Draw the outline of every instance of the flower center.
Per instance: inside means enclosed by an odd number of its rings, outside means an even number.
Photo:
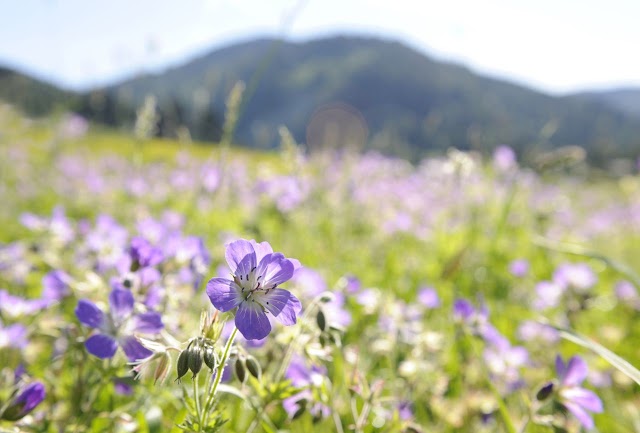
[[[256,270],[256,266],[247,274],[237,273],[234,277],[234,281],[241,289],[241,293],[243,297],[244,301],[257,301],[261,304],[260,299],[278,286],[275,284],[270,287],[266,287],[263,275],[257,275]]]

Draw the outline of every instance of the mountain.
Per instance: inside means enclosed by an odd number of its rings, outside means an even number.
[[[160,133],[174,135],[181,125],[187,126],[196,139],[215,141],[221,137],[226,97],[239,79],[248,85],[243,95],[234,141],[251,147],[270,148],[278,144],[278,126],[286,125],[297,140],[312,147],[357,145],[416,160],[429,153],[441,151],[451,146],[488,152],[500,144],[509,144],[525,156],[567,145],[581,145],[593,161],[601,162],[612,157],[634,156],[634,149],[640,148],[640,118],[606,100],[576,94],[558,98],[512,83],[479,75],[460,65],[437,61],[399,42],[360,37],[331,37],[299,43],[273,39],[258,39],[218,49],[182,65],[154,75],[141,76],[78,96],[70,107],[92,118],[115,125],[133,121],[135,108],[141,105],[147,95],[156,95],[161,116]]]
[[[171,102],[186,107],[194,107],[212,101],[211,109],[219,116],[225,111],[225,97],[236,82],[241,79],[248,84],[235,138],[241,143],[259,147],[271,147],[276,143],[278,125],[286,125],[297,140],[306,143],[309,123],[318,108],[334,102],[346,103],[348,109],[338,110],[337,116],[363,119],[369,134],[369,144],[386,152],[415,159],[429,152],[451,147],[485,150],[506,142],[524,154],[567,145],[582,145],[594,160],[629,154],[640,146],[640,120],[602,101],[573,96],[554,97],[511,83],[478,75],[463,66],[436,61],[401,43],[361,37],[333,37],[299,43],[268,39],[256,40],[220,49],[158,75],[143,76],[118,84],[110,89],[120,99],[137,106],[146,94],[156,94],[162,106]]]
[[[43,81],[28,76],[5,67],[0,67],[0,99],[18,107],[26,113],[35,116],[39,116],[47,114],[59,108],[63,109],[69,106],[78,95],[71,92],[65,91]]]
[[[580,94],[581,97],[606,103],[611,106],[632,116],[640,117],[640,88],[619,88],[617,89],[587,92]]]

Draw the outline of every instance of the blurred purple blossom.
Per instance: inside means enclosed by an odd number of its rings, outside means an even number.
[[[516,277],[525,277],[529,271],[530,266],[528,261],[525,259],[516,259],[511,262],[509,266],[509,270],[512,275]]]
[[[520,369],[528,365],[529,361],[529,353],[523,346],[512,346],[508,339],[502,336],[495,335],[485,349],[483,353],[484,360],[493,378],[498,381],[504,394],[510,393],[520,388],[523,384],[520,374]]]
[[[425,308],[430,309],[438,308],[440,305],[440,300],[438,296],[437,292],[434,288],[430,287],[424,287],[419,289],[418,294],[418,300]]]
[[[556,370],[559,380],[559,395],[561,404],[573,414],[586,429],[591,429],[595,426],[593,420],[589,412],[600,413],[604,410],[600,399],[595,393],[580,386],[588,374],[588,368],[584,360],[577,356],[572,357],[566,364],[559,354],[556,358]]]
[[[616,283],[614,290],[616,296],[621,302],[626,304],[637,310],[640,310],[640,298],[637,291],[635,286],[629,281],[623,280]]]
[[[19,296],[10,294],[5,290],[0,290],[0,311],[11,317],[15,317],[23,315],[30,315],[40,311],[48,305],[49,301],[45,299],[29,299]]]
[[[131,291],[119,288],[114,288],[109,295],[110,314],[106,314],[91,301],[82,298],[78,303],[75,313],[79,321],[84,325],[99,330],[86,340],[85,345],[89,353],[100,358],[110,358],[114,356],[118,347],[121,347],[130,361],[140,360],[152,355],[151,351],[142,346],[135,337],[134,333],[156,334],[164,328],[160,314],[154,312],[134,313],[134,299]]]
[[[347,275],[343,277],[342,276],[341,281],[343,284],[344,289],[347,294],[353,294],[359,292],[362,288],[362,284],[359,278],[353,275]]]
[[[45,275],[42,280],[43,290],[41,295],[42,299],[49,302],[53,302],[61,300],[62,298],[71,294],[70,285],[72,281],[71,277],[65,272],[61,270],[53,270]]]
[[[307,298],[311,299],[328,290],[328,286],[325,280],[320,273],[307,267],[297,270],[291,280],[291,283]]]
[[[500,171],[506,171],[517,167],[517,162],[516,155],[512,148],[506,145],[500,145],[494,150],[493,159],[493,164],[496,169]]]
[[[314,395],[311,388],[315,387],[320,388],[328,371],[322,366],[314,365],[308,366],[303,358],[299,356],[294,356],[291,361],[284,377],[291,380],[293,386],[300,388],[305,388],[300,392],[283,400],[283,406],[285,410],[291,418],[297,413],[301,406],[301,401],[305,400],[312,405],[307,404],[307,408],[312,416],[322,418],[329,416],[331,412],[330,408],[324,404],[318,401],[314,401]]]
[[[28,343],[28,332],[25,326],[19,323],[17,323],[6,326],[0,320],[0,349],[7,347],[11,348],[22,349],[26,347]]]
[[[565,292],[565,287],[555,282],[547,281],[541,281],[535,285],[536,298],[533,302],[534,309],[539,310],[544,310],[558,306],[562,297]]]
[[[20,220],[23,225],[29,229],[35,231],[47,232],[52,236],[53,240],[62,244],[65,245],[72,241],[75,236],[74,230],[69,220],[66,216],[63,206],[58,206],[53,209],[51,218],[36,215],[28,212],[21,215]]]
[[[80,138],[85,135],[89,128],[89,124],[87,120],[83,117],[75,113],[69,113],[64,116],[59,126],[59,133],[61,138],[69,140],[76,139]]]
[[[157,266],[164,258],[163,252],[158,248],[154,246],[146,239],[137,235],[130,242],[129,252],[134,265],[138,267]]]
[[[517,334],[519,339],[523,341],[542,341],[546,343],[555,343],[559,341],[560,337],[558,332],[550,326],[531,320],[523,321],[518,328]]]
[[[503,338],[495,328],[489,321],[489,311],[487,306],[483,302],[480,307],[476,307],[466,299],[455,299],[453,307],[453,314],[454,320],[462,323],[469,328],[472,333],[482,338],[489,343],[500,342]]]
[[[553,275],[553,281],[561,287],[574,290],[579,293],[583,293],[587,291],[595,285],[597,281],[597,278],[591,267],[585,263],[566,263],[557,267]]]

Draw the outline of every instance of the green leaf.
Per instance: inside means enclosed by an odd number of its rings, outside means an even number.
[[[558,331],[561,337],[569,341],[571,341],[581,346],[591,350],[607,361],[616,368],[640,385],[640,371],[627,361],[603,346],[587,337],[567,328],[553,325],[544,320],[540,320],[541,323],[552,327]]]
[[[239,389],[235,388],[235,387],[224,384],[219,384],[218,387],[218,391],[233,395],[245,401],[249,401],[246,395],[242,393]]]
[[[533,239],[533,243],[544,248],[555,251],[567,254],[571,254],[590,258],[601,261],[613,269],[633,282],[635,286],[640,288],[640,276],[630,267],[625,264],[612,259],[600,253],[588,250],[580,245],[565,243],[555,242],[539,236]]]
[[[488,378],[487,383],[491,390],[498,405],[498,410],[504,423],[506,430],[510,433],[517,433],[517,430],[509,413],[506,405],[501,394],[494,385],[490,378]]]

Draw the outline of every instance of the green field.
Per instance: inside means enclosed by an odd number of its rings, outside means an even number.
[[[201,430],[194,420],[226,420],[221,431],[414,432],[538,432],[582,431],[568,401],[571,387],[592,390],[602,400],[603,412],[592,415],[598,432],[640,432],[638,381],[640,329],[637,325],[640,297],[636,292],[640,265],[640,176],[617,178],[559,161],[540,172],[453,150],[415,165],[376,154],[318,152],[311,154],[285,137],[279,149],[272,152],[247,151],[234,146],[136,138],[133,134],[90,126],[87,133],[76,138],[64,133],[64,118],[28,120],[7,107],[0,107],[0,415],[0,431],[156,432]],[[191,371],[177,382],[178,355],[200,331],[200,312],[215,310],[204,289],[212,277],[229,277],[224,246],[237,238],[264,242],[303,265],[283,286],[302,302],[296,325],[276,325],[261,346],[237,338],[226,370],[233,377],[215,387],[219,362],[214,371],[203,365],[194,381]],[[117,286],[135,296],[132,314],[159,314],[165,329],[152,333],[124,330],[124,318],[93,331],[78,315],[79,300],[87,300],[107,313],[110,293]],[[143,364],[145,372],[136,380],[124,352],[102,359],[88,352],[85,342],[101,331],[122,339],[126,335],[141,337],[153,353]],[[37,381],[43,384],[47,396],[33,411],[15,421],[8,419],[22,388]],[[590,370],[583,385],[560,380],[554,366],[557,354],[566,359],[578,355]],[[163,258],[147,263],[132,253],[135,236]],[[220,337],[207,335],[216,359],[224,358],[229,329]],[[541,321],[580,335],[587,348],[566,339]],[[550,396],[539,401],[535,395],[549,380],[555,380]],[[632,364],[625,372],[622,364],[598,348],[605,347]],[[45,277],[59,270],[66,276],[53,288]],[[208,412],[207,389],[216,388],[215,408]],[[477,308],[462,314],[460,300],[467,300]],[[261,366],[259,379],[250,374],[248,364]],[[234,310],[216,317],[233,323]],[[18,365],[27,371],[17,380]]]

